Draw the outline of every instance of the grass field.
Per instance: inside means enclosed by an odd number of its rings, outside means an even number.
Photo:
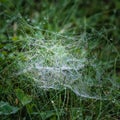
[[[120,0],[85,0],[87,1],[79,0],[50,0],[52,1],[44,0],[27,0],[25,1],[21,0],[17,1],[11,0],[0,0],[0,120],[77,120],[120,120],[120,34]]]

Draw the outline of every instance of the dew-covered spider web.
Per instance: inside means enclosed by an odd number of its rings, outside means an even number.
[[[109,95],[110,89],[109,87],[107,88],[104,87],[105,82],[106,81],[102,82],[104,71],[104,69],[105,65],[101,64],[101,62],[96,63],[96,58],[93,54],[93,56],[88,56],[89,54],[89,45],[86,39],[86,35],[85,33],[73,37],[63,36],[56,33],[48,33],[48,37],[46,38],[45,39],[41,33],[37,33],[34,37],[28,37],[27,35],[27,42],[22,51],[22,53],[25,57],[25,61],[21,63],[18,63],[19,67],[19,72],[16,74],[19,75],[23,74],[30,78],[32,78],[37,86],[42,89],[58,89],[56,90],[63,89],[68,89],[72,90],[75,94],[81,97],[93,99],[105,99],[103,100],[109,99]],[[107,77],[104,76],[105,80]],[[108,85],[109,83],[107,79]]]

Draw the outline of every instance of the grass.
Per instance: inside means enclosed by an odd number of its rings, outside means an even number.
[[[119,36],[119,12],[120,4],[119,0],[101,0],[103,1],[88,0],[85,2],[76,0],[72,1],[68,0],[54,1],[48,2],[47,0],[38,2],[36,3],[32,0],[26,2],[21,0],[17,2],[15,1],[1,0],[0,3],[0,72],[0,116],[1,120],[10,120],[14,119],[25,120],[98,120],[119,120],[120,116],[120,101],[119,103],[120,93],[119,89],[120,87],[120,52],[119,43],[120,45]]]

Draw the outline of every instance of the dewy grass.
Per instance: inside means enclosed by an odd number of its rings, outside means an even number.
[[[0,25],[5,26],[1,31],[0,40],[1,40],[0,47],[1,52],[0,55],[0,84],[0,97],[2,101],[9,102],[11,106],[15,106],[19,107],[18,113],[11,116],[3,116],[4,119],[13,119],[13,116],[17,119],[40,119],[44,120],[48,119],[73,120],[88,120],[109,120],[113,119],[115,120],[119,119],[120,113],[120,104],[119,100],[120,94],[119,90],[120,86],[119,62],[120,60],[119,37],[119,29],[118,10],[112,6],[116,6],[119,7],[118,0],[105,4],[103,4],[105,0],[99,3],[95,1],[91,4],[89,1],[85,2],[76,0],[74,1],[66,1],[46,2],[40,2],[40,7],[33,4],[25,4],[21,1],[19,1],[15,15],[13,12],[14,5],[10,4],[6,4],[7,11],[5,10],[3,5],[0,9],[3,9]],[[16,95],[16,88],[25,93],[24,96],[30,96],[30,101],[27,105],[23,106]],[[12,27],[16,24],[18,28],[12,32]],[[22,101],[27,99],[29,102],[29,97],[21,97]],[[105,8],[101,7],[101,4],[105,5]],[[18,14],[20,9],[22,15]],[[22,5],[26,8],[28,9],[23,9]],[[29,5],[33,5],[32,7],[28,7]],[[6,21],[9,21],[6,26]],[[3,13],[7,14],[5,17]],[[16,3],[15,1],[10,3]],[[6,27],[11,26],[7,29]],[[13,17],[6,17],[11,16]]]
[[[65,89],[65,97],[63,101],[61,101],[62,97],[61,98],[62,94],[61,94],[57,105],[56,104],[58,95],[50,92],[50,100],[46,100],[44,107],[47,106],[51,103],[54,109],[51,115],[56,114],[59,120],[61,115],[65,111],[63,110],[65,106],[69,107],[69,103],[70,99],[74,99],[75,98],[70,98],[70,94],[67,90],[73,91],[79,99],[84,99],[90,100],[101,101],[99,108],[99,112],[96,118],[99,119],[103,113],[101,113],[105,110],[101,107],[102,101],[108,101],[114,103],[115,101],[117,105],[119,105],[118,96],[114,94],[119,87],[119,84],[117,87],[118,82],[114,75],[112,76],[113,71],[108,72],[112,67],[116,68],[116,60],[112,59],[112,56],[108,56],[113,55],[110,50],[112,49],[117,57],[119,56],[118,52],[112,43],[107,40],[107,44],[103,42],[102,44],[99,40],[90,40],[94,39],[94,35],[85,33],[80,33],[82,35],[69,37],[52,32],[46,31],[45,30],[43,34],[41,29],[37,29],[35,35],[30,36],[25,33],[24,43],[18,55],[16,60],[13,64],[16,66],[18,71],[13,73],[15,77],[25,78],[25,81],[29,80],[29,79],[34,81],[34,85],[30,85],[34,88],[32,90],[37,89],[38,92],[42,89],[46,91],[51,91],[51,89],[60,91]],[[74,111],[71,107],[71,118],[77,118],[72,113]],[[100,45],[104,46],[103,50],[99,51],[97,47],[101,46]],[[83,111],[78,109],[80,108],[76,108],[75,115],[79,116],[76,111],[81,112]],[[17,42],[22,42],[24,37],[19,37],[20,40]],[[57,106],[59,104],[62,104],[62,108]],[[44,34],[47,35],[47,38],[44,38]],[[56,98],[55,104],[53,99]],[[37,114],[40,114],[38,109]],[[47,112],[49,114],[52,110]],[[29,109],[28,112],[31,116]],[[109,55],[105,55],[107,52]],[[44,96],[43,99],[47,99]],[[70,106],[72,107],[72,101]],[[79,103],[73,103],[76,105]],[[46,120],[47,118],[42,117]],[[101,32],[101,36],[103,35]],[[12,64],[9,66],[13,66]]]

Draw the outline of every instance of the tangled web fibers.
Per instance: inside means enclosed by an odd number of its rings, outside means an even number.
[[[26,57],[26,61],[22,62],[22,64],[19,64],[19,71],[17,75],[25,74],[24,75],[28,76],[34,80],[37,86],[43,89],[65,89],[69,89],[73,91],[76,95],[87,98],[94,99],[106,99],[107,95],[102,91],[103,89],[102,85],[104,84],[100,80],[103,74],[104,70],[101,70],[100,64],[96,64],[95,62],[96,58],[91,57],[89,60],[87,56],[88,52],[86,48],[87,43],[83,38],[83,36],[67,37],[57,35],[56,34],[54,39],[44,39],[41,35],[36,35],[34,39],[30,37],[27,38],[28,42],[26,43],[28,48],[25,52],[21,53]]]

